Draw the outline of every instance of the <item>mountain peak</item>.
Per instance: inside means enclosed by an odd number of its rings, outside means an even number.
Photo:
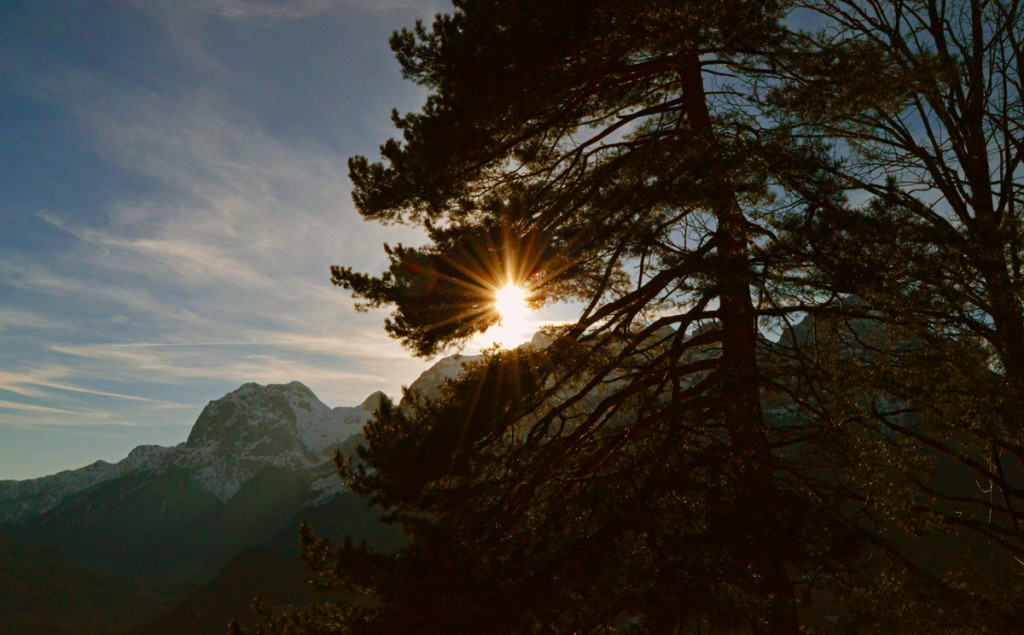
[[[200,414],[185,442],[172,447],[141,445],[116,464],[99,461],[85,467],[26,481],[0,481],[0,522],[19,522],[52,509],[69,497],[102,483],[130,475],[147,478],[173,468],[204,490],[222,500],[229,500],[249,480],[268,467],[290,470],[305,470],[328,464],[332,452],[362,430],[364,424],[371,419],[383,393],[375,391],[358,406],[329,408],[302,382],[294,381],[289,383],[262,385],[251,381],[207,404]],[[449,360],[435,374],[448,377],[460,364]]]
[[[381,397],[387,397],[382,391],[375,391],[370,395],[358,407],[372,414],[377,408]]]
[[[299,393],[308,396],[313,396],[313,391],[300,381],[293,381],[286,384],[268,384],[265,389],[271,391],[285,393]]]
[[[284,427],[295,428],[298,417],[296,410],[330,410],[301,383],[262,385],[250,382],[219,399],[211,401],[203,410],[192,429],[186,443],[189,447],[211,443],[223,446],[235,446],[270,438],[294,446],[294,439],[287,443],[289,435],[272,434]]]

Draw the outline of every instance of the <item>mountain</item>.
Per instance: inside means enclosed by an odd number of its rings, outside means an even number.
[[[330,408],[317,398],[309,388],[298,382],[283,385],[262,385],[248,383],[219,399],[210,402],[200,414],[186,442],[172,447],[150,445],[137,447],[123,460],[115,464],[99,461],[83,468],[31,480],[0,482],[0,524],[19,523],[54,509],[72,496],[118,479],[146,474],[174,472],[197,489],[221,501],[227,501],[239,491],[246,482],[268,467],[302,471],[323,464],[335,447],[361,431],[363,425],[371,416],[381,393],[373,393],[359,406]]]
[[[267,540],[305,506],[324,502],[342,492],[330,460],[333,451],[357,435],[374,410],[381,393],[373,393],[360,406],[333,409],[325,405],[301,382],[280,385],[247,384],[204,407],[185,442],[174,447],[140,446],[117,464],[99,463],[35,480],[0,482],[0,518],[8,534],[25,542],[45,546],[81,564],[133,575],[204,575],[214,571],[241,549]]]
[[[138,629],[142,632],[222,632],[229,618],[247,616],[252,598],[258,590],[287,602],[308,600],[298,542],[298,524],[305,519],[320,533],[340,541],[346,535],[385,548],[396,548],[404,539],[397,530],[378,521],[380,513],[343,488],[331,461],[335,448],[350,455],[384,393],[374,392],[357,406],[330,408],[299,382],[276,385],[249,383],[210,403],[200,413],[186,441],[175,446],[141,445],[117,463],[98,461],[83,468],[25,481],[0,481],[0,613],[0,632],[107,633]],[[435,394],[444,378],[454,376],[469,357],[444,358],[413,383],[426,394]]]

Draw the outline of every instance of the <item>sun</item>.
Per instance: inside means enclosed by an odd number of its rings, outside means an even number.
[[[506,284],[505,286],[497,290],[495,294],[495,306],[501,318],[502,325],[525,322],[530,309],[526,303],[526,290],[516,284]]]
[[[484,335],[486,343],[510,347],[520,344],[529,340],[532,335],[532,326],[530,318],[532,311],[526,301],[527,289],[513,283],[509,283],[494,292],[494,307],[500,317],[500,324],[491,327]]]

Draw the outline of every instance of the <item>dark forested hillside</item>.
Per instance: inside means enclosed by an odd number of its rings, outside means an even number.
[[[86,568],[46,550],[24,544],[0,532],[0,633],[15,635],[106,635],[123,632],[141,620],[149,619],[169,609],[173,602],[196,583],[191,579],[157,579],[127,576]]]
[[[324,505],[304,510],[285,522],[279,532],[266,543],[246,549],[231,559],[216,575],[174,606],[172,610],[156,619],[137,628],[133,633],[174,635],[179,633],[222,634],[232,620],[237,619],[248,626],[256,622],[257,616],[252,609],[253,600],[259,595],[272,609],[308,605],[316,595],[309,583],[310,575],[302,562],[298,526],[304,521],[319,534],[332,538],[340,545],[346,535],[383,551],[392,551],[404,544],[404,539],[396,529],[379,523],[379,510],[367,509],[363,501],[354,495],[342,495]]]

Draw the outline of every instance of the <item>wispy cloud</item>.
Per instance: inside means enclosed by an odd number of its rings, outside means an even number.
[[[330,0],[189,0],[183,4],[190,8],[208,12],[225,18],[249,20],[262,18],[279,19],[302,19],[313,17],[331,9],[338,2]]]
[[[55,408],[38,408],[27,407],[23,404],[7,405],[13,402],[0,401],[0,411],[11,410],[3,413],[3,425],[15,428],[90,428],[101,427],[130,428],[140,428],[139,424],[135,421],[126,420],[108,412],[90,410],[78,411]],[[31,414],[19,414],[23,412]]]
[[[68,378],[82,372],[66,366],[55,366],[43,368],[36,368],[22,372],[13,372],[0,370],[0,389],[29,398],[52,398],[57,391],[144,403],[176,407],[186,407],[186,404],[182,404],[130,394],[99,389],[68,382]]]
[[[127,382],[144,378],[182,385],[198,381],[227,381],[236,385],[248,381],[264,383],[284,383],[297,379],[311,386],[329,405],[351,405],[377,389],[397,396],[400,385],[410,383],[426,366],[425,361],[413,359],[382,336],[368,331],[365,338],[326,337],[297,333],[276,335],[277,341],[231,342],[138,342],[123,344],[62,344],[49,347],[53,353],[80,359],[78,366],[107,369],[112,380]],[[10,385],[24,394],[38,386],[60,387],[58,381],[20,381]]]
[[[0,410],[6,410],[40,412],[52,414],[69,415],[78,415],[82,413],[76,411],[59,408],[49,407],[10,401],[0,399]]]
[[[0,333],[6,330],[15,329],[44,329],[52,331],[66,331],[73,328],[65,321],[24,309],[1,307],[0,312]],[[3,262],[0,262],[0,273],[4,272]]]
[[[166,401],[127,394],[94,389],[65,383],[54,382],[32,384],[34,385],[53,390],[65,391],[97,396],[106,397],[146,403],[161,404],[169,404]],[[172,404],[170,405],[183,406],[183,404]]]
[[[346,160],[350,154],[371,151],[390,129],[386,107],[372,117],[349,102],[354,119],[342,122],[366,138],[359,149],[342,148],[312,135],[290,135],[256,108],[263,100],[237,97],[235,89],[248,80],[249,95],[275,97],[266,76],[244,77],[221,52],[214,27],[245,28],[245,20],[263,21],[275,29],[310,17],[338,18],[332,10],[359,5],[364,9],[409,8],[415,14],[446,8],[442,2],[411,0],[192,1],[187,4],[169,1],[137,4],[149,20],[155,16],[165,38],[157,44],[183,79],[169,84],[158,81],[131,82],[116,74],[42,51],[19,51],[20,60],[2,69],[16,74],[19,95],[60,116],[65,143],[118,176],[96,188],[103,193],[85,207],[71,196],[38,210],[31,221],[55,239],[45,256],[30,249],[0,252],[0,287],[6,302],[0,310],[0,390],[5,391],[0,426],[119,425],[160,426],[186,432],[202,404],[247,381],[274,383],[302,380],[330,405],[353,405],[376,389],[395,395],[427,366],[382,332],[383,313],[356,314],[346,293],[329,285],[330,264],[350,264],[371,272],[385,267],[382,242],[419,243],[423,235],[406,227],[381,228],[361,221],[351,202]],[[373,75],[364,84],[385,90],[384,81]],[[327,100],[352,98],[336,92],[312,97]],[[242,39],[268,32],[245,30]]]
[[[38,367],[19,372],[13,372],[0,369],[0,389],[29,398],[43,398],[48,396],[47,392],[41,389],[48,383],[58,378],[68,375],[69,369],[61,367],[38,368]]]

